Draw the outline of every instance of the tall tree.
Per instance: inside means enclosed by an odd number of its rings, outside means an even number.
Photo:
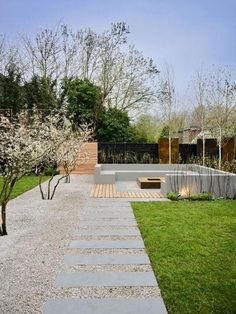
[[[206,132],[208,129],[209,112],[208,108],[209,90],[209,82],[206,76],[205,77],[202,73],[198,72],[194,80],[195,99],[196,101],[195,106],[194,108],[192,117],[193,117],[194,124],[198,126],[201,130],[200,134],[202,138],[202,165],[205,166],[205,138]]]
[[[128,114],[116,108],[109,108],[104,110],[98,127],[97,129],[97,133],[96,137],[98,141],[103,142],[119,143],[126,142],[131,142],[133,139],[133,130],[130,124],[130,120]]]
[[[176,95],[174,79],[174,75],[173,68],[170,66],[166,64],[164,71],[162,72],[162,76],[159,89],[158,92],[158,100],[165,125],[166,123],[168,134],[168,139],[169,143],[168,147],[169,153],[169,164],[171,164],[171,144],[173,129],[173,124],[171,123],[175,113],[176,107]]]
[[[232,128],[236,122],[234,117],[234,113],[236,106],[236,84],[232,80],[232,76],[230,71],[226,68],[219,67],[214,69],[210,75],[209,80],[209,91],[210,95],[209,100],[210,118],[210,122],[212,129],[216,136],[218,140],[219,154],[219,169],[221,169],[222,157],[222,147],[223,141],[226,136],[230,135]]]
[[[73,118],[75,125],[79,125],[85,122],[91,124],[96,130],[103,108],[101,102],[101,89],[97,86],[92,83],[87,79],[83,80],[77,77],[75,78],[65,79],[62,88],[62,102],[66,102],[68,108],[68,112]]]
[[[15,63],[13,59],[11,59],[8,63],[5,68],[5,72],[4,74],[0,74],[0,107],[1,111],[10,111],[14,115],[20,111],[23,108],[24,104],[22,84],[22,75],[19,68]]]

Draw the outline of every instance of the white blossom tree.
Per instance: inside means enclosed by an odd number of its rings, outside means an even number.
[[[76,143],[77,147],[81,147],[83,142],[87,140],[90,133],[89,129],[81,130],[74,135],[72,125],[66,117],[63,110],[46,117],[35,110],[21,112],[13,121],[1,114],[0,117],[0,175],[2,182],[0,193],[1,216],[0,235],[7,235],[6,220],[6,210],[11,194],[16,183],[24,176],[35,171],[40,175],[46,166],[54,164],[57,166],[67,161],[68,157],[62,147],[68,142],[72,143],[71,138],[77,139],[80,144]],[[53,199],[56,189],[63,177],[62,174],[57,180],[51,192],[51,182],[54,176],[48,181],[47,199]],[[41,188],[42,197],[45,198],[43,193]],[[69,145],[67,145],[67,151],[69,151]],[[63,176],[66,177],[68,173]]]
[[[41,121],[37,115],[31,115],[31,122],[29,123],[28,115],[26,112],[19,114],[16,121],[12,121],[0,114],[0,174],[2,181],[2,186],[0,190],[1,218],[0,235],[7,235],[6,222],[6,208],[10,198],[11,194],[16,183],[18,181],[25,175],[32,172],[33,170],[42,159],[45,154],[50,150],[50,142],[47,141],[47,134],[42,126]]]
[[[70,175],[74,168],[80,164],[78,163],[84,162],[90,157],[86,155],[86,152],[83,152],[84,144],[86,142],[91,138],[92,134],[91,128],[87,125],[82,125],[77,131],[73,130],[71,123],[66,119],[62,125],[60,122],[60,126],[53,130],[53,134],[51,140],[51,148],[45,156],[42,162],[41,167],[39,167],[38,172],[40,176],[39,185],[42,199],[52,200],[55,195],[56,190],[60,182],[65,178],[67,183],[71,182],[70,181]],[[52,173],[50,178],[47,183],[47,188],[45,193],[43,190],[42,181],[42,177],[45,168],[50,167],[50,166],[54,167],[56,170],[63,169],[59,175],[55,177],[56,171]],[[80,154],[80,160],[78,158]]]

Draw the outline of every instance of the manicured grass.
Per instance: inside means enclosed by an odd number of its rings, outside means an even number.
[[[14,188],[10,198],[12,199],[16,197],[33,188],[39,184],[39,177],[35,176],[26,176],[21,179],[21,180],[17,182]],[[49,177],[44,176],[42,181],[46,181]],[[2,180],[0,176],[0,191],[1,189]]]
[[[133,202],[132,205],[155,273],[158,280],[165,303],[170,314],[200,313],[205,314],[211,313],[228,314],[236,313],[236,235],[236,201],[230,200],[218,200],[220,201],[191,202],[187,201],[171,202]]]

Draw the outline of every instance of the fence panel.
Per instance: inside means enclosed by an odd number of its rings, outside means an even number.
[[[158,163],[159,158],[158,157],[158,144],[146,144],[134,143],[136,144],[130,143],[98,143],[98,163]]]

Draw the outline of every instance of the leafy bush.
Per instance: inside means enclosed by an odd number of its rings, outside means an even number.
[[[46,176],[54,176],[59,174],[60,172],[57,168],[56,166],[50,166],[44,169],[46,170],[43,171],[43,175]]]
[[[179,200],[179,195],[177,193],[173,192],[168,192],[167,194],[167,198],[171,200],[175,201]]]
[[[194,193],[190,195],[189,199],[195,201],[193,200],[197,200],[208,201],[213,199],[213,198],[212,194],[208,192],[203,192],[199,193]]]
[[[192,193],[190,196],[184,197],[180,197],[180,195],[174,192],[168,192],[167,194],[167,198],[174,201],[181,200],[199,201],[208,201],[213,199],[213,197],[211,193],[207,192],[196,193]]]

